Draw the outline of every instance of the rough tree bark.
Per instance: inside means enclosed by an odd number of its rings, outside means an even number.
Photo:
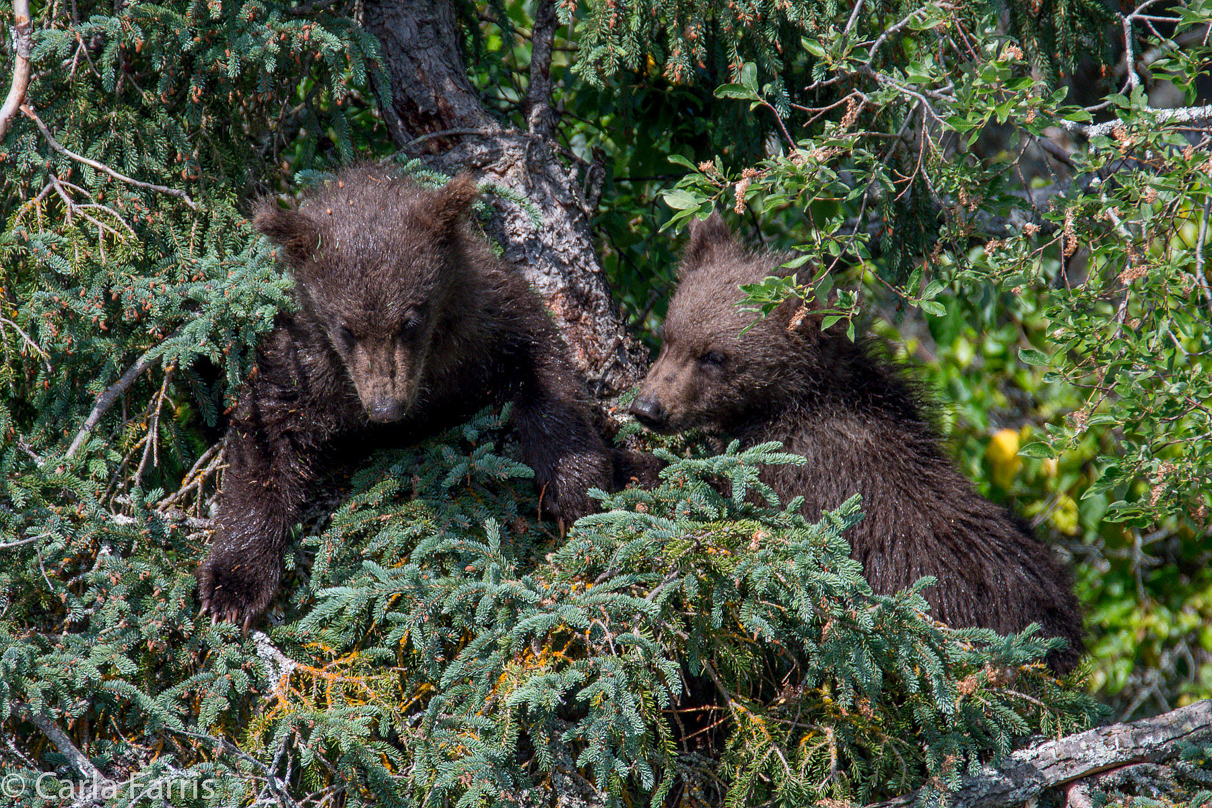
[[[642,348],[627,335],[597,257],[590,220],[592,209],[582,193],[582,170],[561,160],[555,136],[558,118],[551,106],[551,51],[557,20],[554,0],[539,2],[532,39],[531,75],[527,101],[527,131],[503,125],[487,111],[468,79],[454,4],[446,0],[365,0],[362,25],[379,39],[391,87],[391,103],[383,108],[392,136],[400,149],[450,173],[471,169],[481,181],[490,181],[522,194],[538,208],[543,220],[537,228],[522,206],[496,199],[498,213],[489,228],[505,246],[505,257],[522,271],[546,301],[569,346],[573,360],[595,394],[611,398],[639,380],[645,364]]]
[[[1068,785],[1120,767],[1147,762],[1154,763],[1174,758],[1178,754],[1180,741],[1205,742],[1212,737],[1212,701],[1204,700],[1155,717],[1130,723],[1105,726],[1014,752],[996,769],[988,768],[979,776],[968,778],[960,789],[947,797],[947,804],[953,808],[999,808],[1030,803],[1045,789]],[[899,798],[874,805],[869,808],[908,808],[919,803],[920,791]]]

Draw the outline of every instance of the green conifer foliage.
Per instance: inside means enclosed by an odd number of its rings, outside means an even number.
[[[192,574],[179,559],[197,551],[197,538],[139,503],[125,525],[99,519],[87,536],[76,524],[49,518],[37,546],[8,552],[7,563],[0,705],[24,715],[61,723],[111,781],[130,774],[108,805],[134,805],[138,794],[174,788],[198,797],[187,804],[228,805],[260,799],[286,805],[331,795],[347,804],[544,804],[579,794],[593,804],[658,804],[675,792],[736,805],[876,797],[920,785],[932,776],[948,783],[1029,732],[1059,733],[1087,721],[1093,704],[1061,686],[1038,661],[1050,641],[944,628],[930,621],[916,591],[890,598],[871,595],[839,534],[862,515],[855,500],[814,526],[778,504],[756,477],[762,463],[797,461],[767,445],[702,460],[675,457],[653,491],[630,490],[606,499],[609,511],[580,521],[563,541],[537,521],[529,471],[495,447],[509,414],[484,413],[465,426],[417,449],[383,452],[351,478],[349,495],[329,520],[308,531],[299,560],[311,558],[311,582],[294,588],[285,624],[241,642],[233,626],[196,622]],[[52,746],[24,743],[5,752],[5,767],[29,785],[66,762]],[[708,480],[727,480],[733,494],[725,498]],[[65,784],[80,779],[69,767],[55,773]],[[81,560],[81,546],[98,548],[90,566]]]
[[[1032,732],[1054,735],[1085,724],[1093,709],[1038,662],[1049,645],[1034,637],[947,630],[930,621],[918,593],[879,598],[869,593],[840,536],[860,515],[857,501],[811,526],[757,482],[760,464],[796,461],[765,446],[712,458],[674,456],[658,488],[605,497],[605,510],[559,537],[536,513],[529,475],[501,436],[509,414],[488,413],[424,446],[381,453],[347,479],[339,469],[294,550],[279,622],[249,638],[198,618],[193,572],[205,549],[218,473],[221,416],[253,366],[253,348],[288,301],[287,284],[244,220],[247,196],[272,191],[281,175],[381,150],[363,91],[377,67],[377,48],[345,14],[275,2],[55,4],[40,10],[28,107],[4,139],[0,276],[0,641],[1,799],[13,805],[285,805],[659,804],[686,796],[712,803],[800,805],[820,797],[862,801],[930,782],[943,786]],[[770,38],[763,56],[773,65],[778,48]]]

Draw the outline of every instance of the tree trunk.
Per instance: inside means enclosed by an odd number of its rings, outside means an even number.
[[[428,163],[449,173],[470,169],[480,180],[494,183],[525,196],[537,209],[542,219],[537,225],[521,205],[496,198],[497,213],[488,229],[504,246],[506,259],[524,273],[548,305],[569,346],[572,361],[598,397],[614,397],[639,380],[646,364],[641,346],[628,337],[597,258],[590,220],[592,209],[581,193],[583,171],[560,160],[555,132],[558,121],[551,105],[550,57],[557,20],[553,0],[541,0],[536,11],[526,131],[501,125],[485,108],[468,79],[454,6],[449,0],[365,0],[363,26],[380,40],[384,63],[391,82],[391,101],[383,110],[395,142],[404,153],[424,157]]]

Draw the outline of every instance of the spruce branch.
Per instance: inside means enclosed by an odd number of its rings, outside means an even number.
[[[19,109],[34,122],[50,146],[56,151],[71,159],[103,172],[122,182],[161,193],[181,199],[191,209],[197,211],[198,207],[184,191],[141,181],[126,176],[99,162],[75,153],[68,149],[58,142],[43,121],[28,105],[22,104]]]
[[[32,49],[32,27],[28,0],[14,0],[14,16],[13,39],[15,59],[12,81],[9,92],[3,105],[0,109],[0,142],[4,139],[16,113],[23,103],[31,76],[30,56]]]

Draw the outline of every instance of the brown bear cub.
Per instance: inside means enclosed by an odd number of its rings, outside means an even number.
[[[1054,671],[1071,671],[1083,652],[1082,621],[1068,573],[1019,518],[979,495],[943,454],[942,442],[914,388],[863,344],[850,341],[841,324],[822,331],[820,319],[796,300],[786,301],[742,334],[755,315],[737,306],[743,295],[737,287],[791,271],[780,267],[790,256],[745,251],[717,215],[693,223],[679,272],[680,282],[664,323],[663,346],[630,410],[642,424],[664,434],[697,427],[740,439],[744,447],[774,440],[807,459],[807,464],[766,467],[761,476],[785,501],[804,496],[803,514],[812,521],[858,492],[866,516],[846,536],[874,592],[886,595],[905,588],[924,576],[935,576],[937,583],[923,591],[935,618],[955,627],[988,627],[1000,633],[1017,632],[1036,621],[1045,635],[1066,638],[1068,645],[1047,658]]]
[[[385,438],[415,442],[460,422],[487,405],[510,403],[524,461],[534,469],[545,510],[568,522],[594,510],[586,489],[611,487],[613,457],[595,426],[595,415],[586,392],[565,358],[565,347],[540,299],[520,275],[499,261],[466,222],[465,212],[477,193],[471,178],[462,175],[439,190],[425,190],[381,167],[350,168],[307,196],[297,210],[287,210],[266,199],[255,212],[254,226],[280,247],[279,256],[294,277],[297,311],[283,313],[259,349],[258,364],[234,413],[226,439],[227,467],[212,548],[198,572],[202,612],[248,627],[265,611],[278,589],[287,537],[313,491],[313,482],[335,442],[376,447]]]

